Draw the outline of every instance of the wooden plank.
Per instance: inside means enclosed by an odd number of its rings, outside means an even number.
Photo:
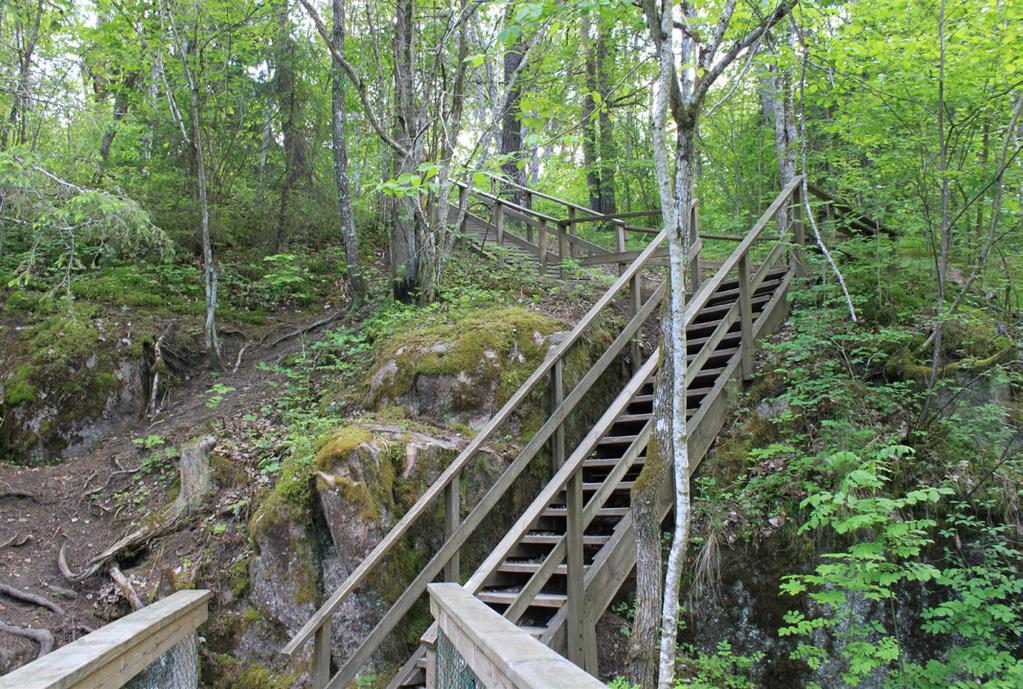
[[[535,197],[542,198],[557,203],[566,207],[570,213],[581,211],[594,216],[599,216],[604,217],[599,213],[588,208],[560,198],[549,195],[521,185],[505,177],[494,175],[485,171],[483,174],[491,178],[499,181],[507,187],[529,192]]]
[[[327,684],[330,678],[332,630],[332,624],[328,623],[321,626],[317,631],[315,638],[311,674],[312,689],[323,689]]]
[[[584,542],[582,472],[580,467],[570,478],[566,487],[567,522],[565,536],[568,573],[566,586],[567,598],[567,639],[568,659],[581,667],[585,664],[583,640],[583,628],[585,616],[583,579],[584,575]]]
[[[460,475],[454,478],[445,489],[445,505],[444,536],[446,541],[452,536],[460,523],[461,500]],[[460,554],[456,552],[445,565],[444,572],[445,581],[459,582],[460,577]],[[325,627],[330,625],[322,625]]]
[[[741,370],[743,379],[748,380],[753,376],[753,350],[754,346],[752,329],[753,321],[751,297],[752,287],[750,280],[748,254],[743,253],[738,265],[739,295],[739,307],[741,330]]]
[[[189,590],[178,592],[101,628],[34,661],[0,678],[0,689],[100,689],[120,687],[207,620],[207,607],[211,593],[207,590]]]

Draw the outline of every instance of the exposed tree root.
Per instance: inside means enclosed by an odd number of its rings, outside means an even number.
[[[43,607],[47,608],[59,615],[66,615],[62,607],[42,596],[23,591],[2,583],[0,583],[0,593],[12,598]]]
[[[0,549],[7,547],[19,547],[23,546],[32,540],[34,538],[29,534],[22,535],[16,534],[6,541],[0,544]]]
[[[33,640],[40,646],[36,657],[37,659],[49,653],[53,649],[54,641],[52,633],[47,630],[34,628],[13,626],[0,621],[0,632],[4,632],[10,634]]]

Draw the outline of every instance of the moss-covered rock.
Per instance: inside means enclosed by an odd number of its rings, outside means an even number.
[[[462,423],[478,428],[512,395],[541,361],[549,348],[551,335],[566,328],[558,320],[520,308],[501,308],[481,312],[455,322],[397,335],[385,344],[368,380],[367,406],[373,408],[396,404],[406,407],[413,415],[439,423]]]
[[[111,336],[109,322],[94,309],[70,303],[53,306],[53,312],[38,322],[4,335],[0,345],[0,374],[0,412],[6,421],[0,428],[0,455],[23,463],[36,463],[90,444],[105,428],[140,408],[140,353],[117,337]]]

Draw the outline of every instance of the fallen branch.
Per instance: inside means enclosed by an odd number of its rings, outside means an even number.
[[[342,310],[336,312],[332,315],[284,335],[275,340],[269,345],[271,348],[276,346],[282,342],[297,336],[302,335],[332,322],[343,316],[346,311]],[[266,336],[260,340],[260,345],[265,340]]]
[[[7,498],[24,499],[30,500],[34,502],[39,502],[38,498],[33,494],[19,490],[11,490],[1,493],[0,494],[0,500]]]
[[[140,610],[145,606],[131,582],[116,565],[112,565],[109,569],[109,574],[125,598],[132,606],[134,610]]]
[[[66,615],[62,607],[44,597],[17,589],[6,584],[0,583],[0,593],[12,598],[47,608],[59,615]]]
[[[73,583],[82,581],[90,577],[99,570],[98,566],[91,567],[78,573],[73,572],[67,562],[66,552],[67,548],[66,542],[60,546],[58,553],[58,567],[65,579]]]
[[[109,474],[105,482],[101,485],[93,489],[83,492],[83,496],[87,497],[100,492],[106,489],[114,478],[120,475],[127,475],[134,474],[140,471],[141,467],[137,467],[133,469],[127,469],[114,471]]]
[[[47,588],[57,595],[69,600],[73,600],[76,599],[78,594],[75,591],[58,586],[47,582],[43,580],[40,580],[41,585]]]
[[[234,367],[232,372],[237,372],[240,366],[242,359],[243,355],[250,345],[252,341],[248,341],[241,347],[238,353]]]

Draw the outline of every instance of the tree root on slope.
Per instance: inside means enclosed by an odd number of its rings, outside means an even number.
[[[17,600],[47,608],[59,615],[65,615],[65,611],[57,604],[42,596],[22,591],[11,586],[0,583],[0,593]]]
[[[54,638],[51,632],[45,629],[12,626],[0,621],[0,632],[4,632],[10,634],[33,640],[39,645],[37,659],[49,653],[53,649],[54,643]]]

